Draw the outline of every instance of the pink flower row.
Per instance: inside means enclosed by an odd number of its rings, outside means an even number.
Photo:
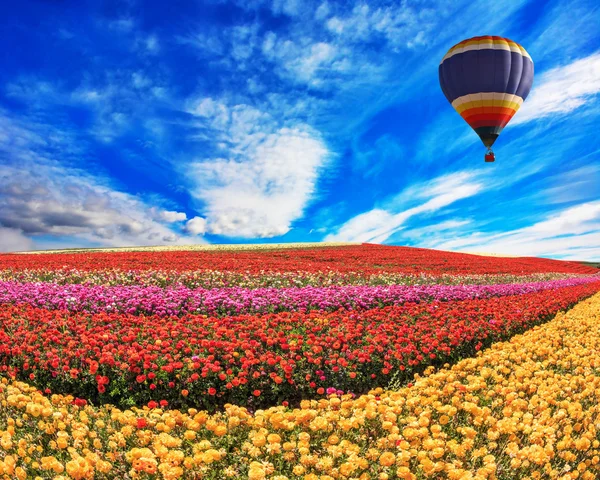
[[[191,289],[184,287],[169,288],[134,286],[89,286],[76,284],[60,285],[49,283],[22,283],[11,281],[0,282],[0,303],[25,303],[36,307],[74,311],[163,315],[202,314],[216,316],[316,310],[333,311],[338,309],[361,310],[397,305],[410,302],[463,300],[522,294],[585,284],[599,280],[599,275],[541,282],[489,285],[346,286],[248,289],[236,287],[213,289]]]

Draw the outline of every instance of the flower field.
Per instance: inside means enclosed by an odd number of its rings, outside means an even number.
[[[393,247],[366,244],[360,245],[341,246],[336,248],[310,248],[273,250],[194,251],[130,252],[90,253],[82,255],[78,253],[51,253],[40,255],[0,255],[0,270],[55,270],[70,268],[87,271],[114,269],[121,271],[136,270],[140,271],[155,270],[174,272],[215,270],[222,272],[236,272],[255,275],[265,272],[341,273],[358,272],[362,275],[377,273],[402,273],[414,275],[428,274],[433,275],[447,274],[462,275],[485,274],[526,274],[547,272],[585,274],[596,273],[597,269],[577,263],[538,258],[506,258],[488,257],[408,247]]]
[[[0,254],[0,474],[7,478],[248,478],[252,479],[521,478],[598,478],[600,466],[600,397],[600,276],[597,269],[576,263],[534,258],[496,258],[401,247],[355,245],[339,247],[268,250],[20,254]]]

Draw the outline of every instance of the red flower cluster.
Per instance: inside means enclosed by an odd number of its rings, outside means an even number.
[[[124,406],[151,402],[178,407],[199,407],[212,410],[225,402],[256,406],[309,397],[331,388],[358,393],[387,383],[392,374],[410,377],[427,366],[469,355],[494,340],[502,339],[544,320],[599,290],[600,281],[591,284],[517,296],[450,302],[414,303],[359,312],[350,311],[297,313],[211,318],[200,316],[169,317],[74,313],[39,309],[28,306],[0,306],[0,369],[29,381],[40,388],[82,397],[94,402],[109,402]]]
[[[86,270],[116,269],[121,270],[166,270],[170,271],[215,270],[256,274],[266,272],[360,272],[364,275],[385,272],[437,275],[442,274],[523,274],[548,272],[590,274],[597,273],[598,269],[575,262],[538,258],[500,258],[439,251],[420,248],[365,244],[356,246],[346,246],[333,248],[285,249],[266,251],[257,250],[221,251],[185,251],[85,253],[72,253],[32,255],[0,254],[0,269],[60,269],[65,267]]]

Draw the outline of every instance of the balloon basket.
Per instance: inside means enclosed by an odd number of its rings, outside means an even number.
[[[495,155],[492,151],[488,151],[485,155],[485,162],[490,163],[494,162],[495,160]]]

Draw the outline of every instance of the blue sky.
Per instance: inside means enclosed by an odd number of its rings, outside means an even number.
[[[349,2],[278,0],[138,2],[40,1],[8,2],[0,19],[1,52],[0,87],[0,250],[104,246],[317,241],[354,241],[574,259],[600,259],[600,154],[598,127],[600,116],[600,7],[594,1],[459,1]],[[476,35],[502,35],[525,46],[536,64],[533,91],[494,146],[497,162],[484,164],[482,142],[447,102],[438,84],[438,62],[453,44]]]

